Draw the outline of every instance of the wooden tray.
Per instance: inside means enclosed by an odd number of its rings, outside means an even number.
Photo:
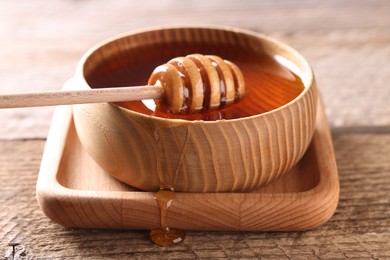
[[[337,206],[339,195],[339,181],[330,132],[322,104],[319,104],[316,129],[311,143],[305,155],[291,172],[265,187],[250,193],[177,193],[173,204],[169,209],[167,218],[169,227],[187,230],[303,230],[313,228],[327,221],[333,214]],[[62,225],[74,227],[95,228],[148,229],[160,227],[159,209],[154,198],[155,193],[139,191],[114,179],[101,169],[82,148],[75,130],[70,106],[58,107],[55,113],[43,156],[37,184],[37,199],[42,210],[52,220]]]

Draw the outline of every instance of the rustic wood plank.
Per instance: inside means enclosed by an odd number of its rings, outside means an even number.
[[[81,259],[120,259],[132,257],[145,258],[158,258],[167,257],[184,259],[199,258],[235,258],[298,259],[316,258],[327,259],[342,259],[356,257],[360,259],[386,259],[390,257],[390,200],[389,196],[390,178],[390,164],[388,158],[390,151],[390,132],[358,132],[352,134],[334,131],[333,139],[339,171],[341,190],[339,205],[334,216],[327,223],[313,230],[302,232],[188,232],[186,240],[180,245],[169,248],[161,248],[148,241],[148,231],[138,231],[81,229],[68,228],[57,225],[45,217],[38,207],[35,197],[35,184],[44,145],[44,140],[0,141],[0,181],[2,185],[0,192],[0,256],[12,256],[12,245],[15,245],[15,255],[36,258],[47,258],[51,259],[67,257]]]
[[[115,34],[144,27],[166,24],[194,23],[226,25],[259,31],[276,37],[295,47],[307,57],[315,69],[320,89],[323,95],[331,126],[376,125],[390,125],[390,107],[386,105],[390,92],[388,85],[390,78],[390,67],[386,66],[390,57],[390,2],[385,0],[369,1],[360,0],[354,1],[310,1],[306,0],[286,1],[198,1],[191,3],[180,1],[167,1],[141,2],[120,0],[108,4],[104,1],[73,1],[59,0],[47,2],[43,0],[31,2],[23,1],[2,0],[0,11],[0,60],[5,61],[0,63],[0,92],[12,91],[51,90],[60,89],[65,81],[73,75],[78,61],[84,52],[96,43]],[[0,138],[46,138],[52,112],[52,108],[1,110],[0,117],[4,123],[0,129]]]

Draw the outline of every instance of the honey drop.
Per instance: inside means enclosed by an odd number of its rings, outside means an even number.
[[[184,241],[186,235],[186,231],[170,228],[169,229],[167,216],[169,207],[171,206],[175,198],[175,193],[173,188],[161,188],[156,194],[155,199],[158,205],[160,216],[160,228],[156,228],[151,230],[149,234],[151,241],[158,245],[166,247],[174,245]]]

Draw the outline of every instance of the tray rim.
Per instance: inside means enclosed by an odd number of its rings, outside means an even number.
[[[72,106],[58,106],[55,111],[42,158],[41,166],[38,177],[36,189],[36,196],[40,207],[47,217],[58,223],[64,225],[69,226],[69,224],[63,222],[60,218],[56,211],[57,204],[64,203],[70,198],[75,199],[81,198],[93,201],[102,201],[119,199],[122,206],[122,201],[153,201],[155,192],[133,191],[102,191],[80,190],[71,189],[60,184],[57,180],[57,174],[70,129],[70,125],[72,118]],[[316,146],[322,147],[323,149],[315,148],[320,157],[327,153],[328,162],[318,161],[322,168],[327,169],[327,174],[320,174],[318,184],[313,188],[305,191],[282,193],[241,193],[237,192],[227,193],[177,193],[176,197],[179,202],[194,198],[206,202],[212,200],[220,201],[227,199],[242,201],[249,200],[273,200],[276,202],[288,199],[292,201],[299,199],[299,205],[307,209],[313,206],[319,207],[317,199],[313,205],[313,198],[322,198],[322,203],[327,203],[332,204],[320,218],[315,225],[308,227],[287,229],[283,228],[265,228],[259,229],[243,228],[239,224],[237,228],[227,229],[230,230],[295,230],[308,229],[319,226],[327,221],[333,214],[336,209],[339,198],[339,183],[336,163],[331,136],[322,101],[319,96],[319,103],[316,126],[315,132],[311,142]],[[121,223],[118,228],[128,228]],[[130,229],[139,229],[137,227],[130,226]],[[193,229],[209,230],[210,229],[196,228]],[[220,228],[212,228],[212,230],[220,230]],[[94,227],[86,225],[85,227]],[[106,226],[100,226],[102,229]],[[141,230],[146,227],[140,227]]]

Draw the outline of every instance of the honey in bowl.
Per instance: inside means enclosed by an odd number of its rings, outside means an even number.
[[[301,78],[297,75],[300,71],[289,68],[279,60],[264,51],[255,51],[250,49],[237,51],[228,45],[195,45],[187,43],[186,45],[177,43],[176,46],[167,48],[164,44],[155,44],[153,47],[149,46],[145,46],[133,49],[128,53],[123,53],[121,59],[125,60],[119,64],[116,62],[111,64],[109,60],[103,65],[96,67],[94,71],[90,75],[88,83],[92,88],[145,85],[155,67],[167,62],[171,58],[179,56],[184,56],[191,53],[213,54],[233,62],[239,67],[243,74],[246,87],[246,91],[245,96],[241,98],[234,104],[223,107],[219,109],[207,110],[196,113],[170,113],[157,110],[154,101],[150,100],[122,102],[116,103],[120,106],[143,114],[165,118],[191,120],[200,120],[207,121],[235,119],[257,115],[270,111],[284,105],[293,100],[303,91],[304,85]],[[129,60],[134,61],[134,58],[130,58],[135,53],[145,53],[147,48],[149,54],[143,60],[138,60],[136,64],[131,62],[126,62],[125,57],[129,54]]]

